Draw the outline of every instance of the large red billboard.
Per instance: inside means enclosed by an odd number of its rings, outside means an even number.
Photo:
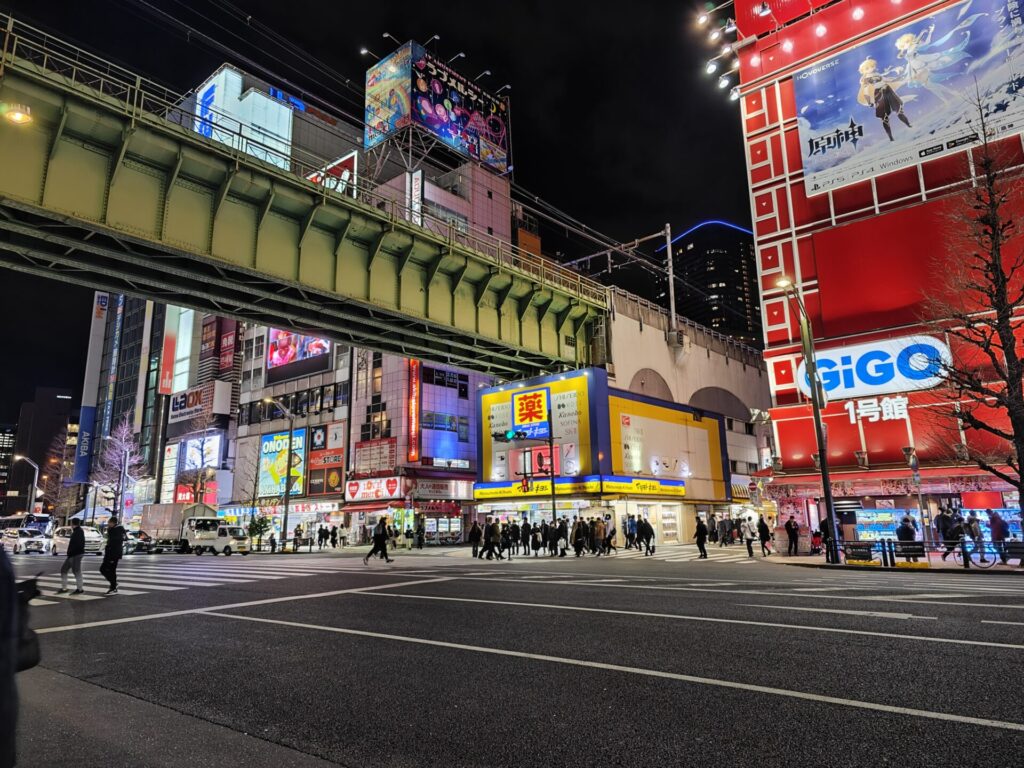
[[[769,0],[766,14],[760,1],[737,0],[735,11],[739,31],[740,99],[762,299],[767,361],[774,402],[772,418],[777,451],[789,479],[814,476],[817,447],[803,373],[797,304],[776,285],[785,276],[797,286],[810,319],[819,356],[836,363],[835,377],[849,376],[824,409],[829,462],[837,473],[907,469],[904,449],[914,449],[924,472],[962,473],[973,469],[961,460],[966,448],[997,452],[999,443],[973,429],[963,430],[951,414],[958,396],[912,368],[915,341],[948,349],[959,362],[973,354],[933,323],[935,300],[954,299],[946,273],[957,248],[967,247],[962,228],[970,209],[962,194],[979,159],[978,138],[943,87],[977,79],[993,119],[990,134],[992,150],[1007,167],[1024,163],[1019,119],[1007,120],[1000,95],[1024,86],[1006,72],[1020,72],[1017,50],[1024,50],[1020,11],[1005,0],[935,3],[918,0],[823,3],[800,0]],[[896,370],[897,385],[860,386],[856,366],[863,359],[862,370],[872,381]],[[1014,215],[1024,207],[1011,196],[1007,213]],[[901,379],[898,360],[901,349],[907,350]],[[931,388],[914,387],[916,374]]]

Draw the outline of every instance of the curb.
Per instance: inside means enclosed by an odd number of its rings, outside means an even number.
[[[879,566],[862,566],[841,564],[835,565],[824,563],[798,563],[775,561],[778,565],[782,566],[831,570],[847,570],[865,572],[883,572],[921,574],[954,574],[961,575],[966,573],[990,576],[1015,577],[1024,577],[1024,568],[1019,568],[1012,570],[1000,570],[976,568],[967,569],[959,568],[931,568],[925,569],[899,568]]]

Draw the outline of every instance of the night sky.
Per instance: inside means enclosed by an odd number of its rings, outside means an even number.
[[[470,78],[488,68],[494,74],[479,81],[493,90],[510,82],[515,182],[597,230],[621,241],[652,233],[670,221],[677,232],[706,218],[723,218],[749,227],[750,216],[737,105],[702,70],[710,49],[691,24],[697,3],[523,0],[504,3],[458,2],[371,2],[180,0],[0,0],[2,10],[181,91],[197,86],[228,57],[159,19],[157,8],[194,27],[351,114],[362,115],[361,96],[317,72],[306,56],[276,48],[240,18],[249,15],[350,80],[360,95],[369,58],[358,54],[362,45],[383,56],[397,46],[381,34],[424,41],[437,33],[442,40],[430,46],[440,58],[466,53],[455,65]],[[6,272],[3,276],[5,307],[0,327],[8,340],[8,368],[0,383],[0,420],[11,421],[36,384],[81,388],[91,290]],[[243,59],[235,62],[241,69],[252,69]]]

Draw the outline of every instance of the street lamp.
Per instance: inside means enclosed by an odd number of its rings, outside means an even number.
[[[838,564],[837,531],[829,471],[827,443],[824,431],[821,413],[822,401],[822,392],[818,374],[810,319],[803,301],[792,280],[787,277],[782,277],[776,283],[777,287],[784,290],[787,299],[794,298],[799,311],[801,345],[811,392],[811,400],[823,493],[823,499],[826,509],[827,540],[826,561],[834,564]]]
[[[31,489],[27,494],[26,510],[26,514],[31,514],[35,498],[38,494],[39,466],[31,459],[26,456],[17,454],[13,456],[14,462],[23,461],[30,465],[33,469],[34,474]]]
[[[273,397],[265,397],[262,402],[275,405],[285,416],[289,423],[285,486],[283,523],[282,528],[283,538],[281,544],[281,553],[285,553],[285,546],[288,536],[288,521],[292,479],[293,440],[295,415],[280,399]],[[293,545],[293,551],[297,551],[297,545]]]
[[[12,103],[0,103],[0,114],[9,122],[16,125],[25,125],[33,121],[30,107],[22,104]]]

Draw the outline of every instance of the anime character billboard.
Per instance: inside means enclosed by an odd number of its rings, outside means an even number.
[[[958,150],[978,140],[979,123],[978,95],[990,136],[1020,131],[1024,121],[1024,73],[1020,70],[1024,23],[1019,0],[967,0],[915,21],[797,72],[793,78],[807,194],[815,195]]]
[[[365,87],[364,148],[370,149],[410,123],[410,68],[413,46],[411,42],[403,45],[391,54],[382,59],[367,70]]]

